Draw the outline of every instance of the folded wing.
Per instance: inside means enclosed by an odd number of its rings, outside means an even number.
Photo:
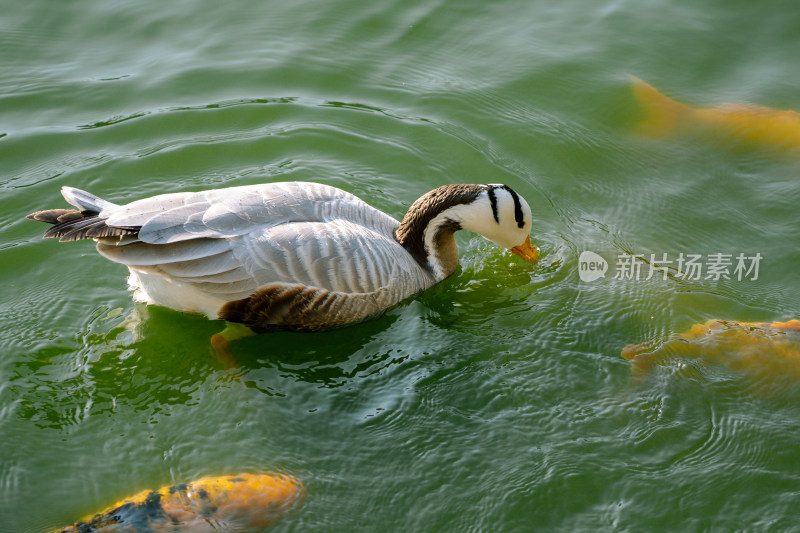
[[[279,282],[307,285],[344,293],[370,293],[404,279],[414,292],[426,280],[415,268],[402,268],[408,261],[392,236],[398,222],[343,190],[319,184],[303,183],[275,183],[199,192],[162,195],[120,206],[109,205],[98,215],[111,227],[139,228],[136,237],[98,239],[98,250],[107,258],[142,272],[158,273],[175,282],[190,284],[204,291],[234,298],[265,284]]]

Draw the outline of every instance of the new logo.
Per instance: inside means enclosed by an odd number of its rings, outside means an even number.
[[[604,277],[608,269],[608,263],[603,257],[591,251],[583,251],[579,257],[579,275],[581,280],[585,282],[591,282],[600,278]]]

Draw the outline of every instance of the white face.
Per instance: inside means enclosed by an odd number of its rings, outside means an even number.
[[[469,214],[465,213],[461,223],[463,228],[480,234],[489,240],[505,248],[509,249],[522,245],[530,235],[532,220],[531,210],[525,199],[501,185],[492,185],[478,197],[476,201],[469,205]]]

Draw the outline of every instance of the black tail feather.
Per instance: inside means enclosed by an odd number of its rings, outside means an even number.
[[[26,218],[39,221],[55,224],[86,216],[88,213],[85,214],[80,211],[72,209],[52,209],[50,210],[44,210],[29,214]]]
[[[66,209],[51,209],[37,212],[27,215],[28,219],[40,221],[54,225],[46,231],[43,238],[58,238],[62,242],[78,240],[112,237],[135,236],[139,231],[140,227],[117,227],[109,226],[105,223],[105,219],[100,218],[98,212],[86,210],[82,211]]]

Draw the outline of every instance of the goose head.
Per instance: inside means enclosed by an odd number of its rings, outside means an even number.
[[[413,203],[395,233],[395,237],[417,261],[432,273],[437,280],[443,279],[451,274],[458,266],[458,251],[453,234],[458,230],[463,229],[477,233],[494,243],[509,250],[530,262],[538,260],[538,250],[531,244],[530,233],[532,222],[531,210],[527,202],[508,186],[497,184],[487,185],[455,184],[442,186],[427,193]]]

